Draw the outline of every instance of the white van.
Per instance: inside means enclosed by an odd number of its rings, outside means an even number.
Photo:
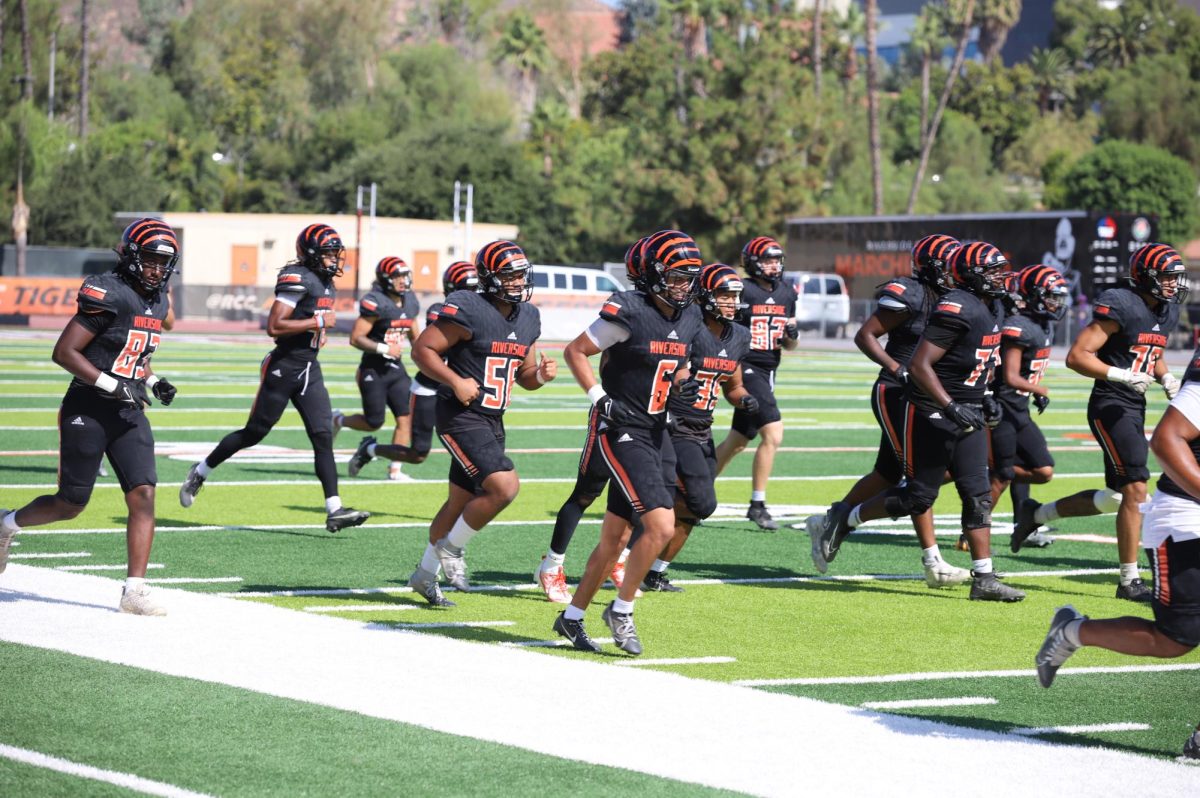
[[[532,302],[541,312],[542,338],[551,341],[571,341],[596,318],[603,300],[613,293],[627,289],[616,276],[602,270],[567,266],[534,264],[532,276],[534,287]]]
[[[837,337],[843,335],[850,318],[850,302],[846,285],[842,277],[836,273],[788,272],[784,275],[797,291],[798,297],[796,316],[797,322],[801,330],[821,330],[826,337]]]

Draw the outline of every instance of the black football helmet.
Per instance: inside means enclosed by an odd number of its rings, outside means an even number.
[[[673,307],[682,309],[694,301],[696,283],[701,271],[702,263],[700,250],[691,236],[676,230],[662,230],[648,237],[644,244],[642,258],[646,287]]]
[[[626,251],[624,259],[626,270],[626,276],[630,286],[636,290],[645,291],[644,245],[649,237],[643,237],[636,242]]]
[[[1052,320],[1061,320],[1065,315],[1068,308],[1069,290],[1065,279],[1057,269],[1044,265],[1034,265],[1022,270],[1018,275],[1021,294],[1025,302],[1025,310],[1032,315]]]
[[[953,288],[953,282],[948,271],[948,262],[952,253],[961,247],[961,243],[955,238],[940,234],[933,234],[923,238],[914,245],[911,252],[912,264],[912,277],[929,287],[940,293]]]
[[[296,242],[297,261],[317,274],[329,277],[337,277],[343,273],[346,251],[339,234],[329,225],[318,223],[307,226],[298,236]],[[326,257],[333,254],[335,258],[334,263],[327,263]]]
[[[1129,260],[1129,280],[1134,288],[1168,304],[1180,304],[1185,300],[1189,292],[1189,288],[1185,265],[1179,253],[1172,247],[1159,243],[1149,243],[1142,246],[1132,254]]]
[[[386,293],[402,297],[411,287],[411,268],[400,257],[388,256],[380,260],[375,271],[377,287]],[[403,288],[397,289],[395,285],[395,279],[402,276],[406,278]]]
[[[740,307],[740,300],[744,285],[743,281],[732,267],[722,263],[715,263],[705,266],[700,275],[698,287],[698,300],[703,311],[708,315],[723,321],[731,321]],[[734,306],[726,309],[719,307],[716,296],[718,292],[732,292],[737,295]],[[733,311],[725,316],[725,309]]]
[[[521,247],[511,241],[497,240],[487,244],[476,254],[475,269],[478,275],[480,292],[514,304],[528,302],[533,294],[532,266]],[[521,275],[522,281],[515,289],[511,286],[505,287],[503,278],[512,275]]]
[[[741,253],[741,265],[749,277],[769,281],[773,287],[778,286],[781,281],[785,256],[783,248],[775,239],[764,236],[754,238],[745,244]],[[764,270],[761,263],[766,260],[779,260],[779,265],[777,270],[770,272]]]
[[[466,261],[457,261],[450,264],[443,274],[442,283],[444,294],[448,296],[455,291],[462,290],[478,291],[479,281],[474,264]]]
[[[993,299],[1002,298],[1006,295],[1006,282],[1010,264],[1008,260],[998,248],[986,242],[971,242],[954,251],[949,260],[949,273],[956,287],[966,290],[981,298]]]
[[[117,272],[144,295],[155,295],[164,288],[175,270],[180,253],[178,239],[173,229],[162,221],[150,218],[143,218],[135,221],[125,228],[119,245],[115,250],[118,256]],[[156,270],[153,265],[160,266]]]

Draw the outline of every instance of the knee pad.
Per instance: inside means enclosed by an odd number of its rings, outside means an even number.
[[[976,529],[982,527],[989,526],[991,522],[992,502],[989,494],[974,496],[964,501],[962,523],[965,529]]]
[[[332,451],[333,445],[333,440],[331,431],[326,430],[315,432],[309,437],[315,452]]]
[[[713,514],[717,507],[717,501],[715,495],[711,492],[706,495],[697,496],[691,494],[685,495],[685,504],[689,512],[693,514],[696,518],[702,520],[707,518]]]
[[[994,476],[998,479],[1007,482],[1012,482],[1016,477],[1014,465],[1005,467],[994,469]]]
[[[1121,503],[1121,494],[1110,490],[1105,489],[1096,491],[1093,496],[1093,504],[1099,513],[1114,513],[1118,511]]]
[[[911,486],[906,486],[889,491],[885,501],[885,508],[891,518],[895,519],[923,513],[931,507],[936,497],[930,497],[921,492],[912,490]]]
[[[68,485],[60,487],[56,495],[59,500],[68,504],[78,507],[80,512],[88,504],[93,488],[89,487],[73,486]]]
[[[386,413],[382,410],[376,413],[364,413],[364,418],[368,426],[370,426],[372,430],[377,430],[382,427],[386,419]]]

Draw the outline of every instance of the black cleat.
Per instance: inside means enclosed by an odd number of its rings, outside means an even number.
[[[1010,602],[1019,602],[1026,597],[1025,592],[1007,585],[1000,581],[994,572],[984,573],[972,572],[973,580],[969,596],[970,600]]]
[[[636,656],[642,654],[642,646],[638,637],[632,614],[618,613],[613,610],[613,603],[609,603],[603,611],[602,617],[612,631],[615,645],[630,654]]]
[[[353,455],[351,457],[348,464],[348,475],[351,477],[356,477],[363,467],[369,463],[374,457],[367,451],[369,446],[376,443],[376,438],[372,436],[367,436],[362,439]]]
[[[841,541],[850,533],[851,529],[848,524],[848,517],[853,508],[845,502],[835,502],[830,508],[826,517],[821,539],[822,550],[826,563],[832,562],[839,552]]]
[[[1072,643],[1066,638],[1065,629],[1068,624],[1077,620],[1086,620],[1086,616],[1081,615],[1070,604],[1056,609],[1043,643],[1035,657],[1035,664],[1039,681],[1043,687],[1049,688],[1052,684],[1059,668],[1079,647]]]
[[[676,586],[671,583],[665,573],[651,570],[643,580],[640,586],[641,590],[647,592],[655,591],[660,592],[684,592],[682,588]]]
[[[1189,764],[1200,764],[1200,729],[1196,729],[1185,743],[1182,751],[1182,755],[1178,759]]]
[[[1139,578],[1135,578],[1127,584],[1119,584],[1116,591],[1116,598],[1128,600],[1143,603],[1150,603],[1153,596],[1153,591]]]
[[[767,531],[776,531],[779,527],[778,523],[774,521],[771,515],[763,502],[754,502],[752,501],[748,510],[746,517],[760,528]]]
[[[555,632],[569,641],[574,649],[591,653],[601,653],[601,647],[593,641],[587,633],[582,619],[578,620],[565,619],[565,612],[560,612],[557,616],[552,627]]]
[[[418,567],[410,577],[408,584],[414,591],[428,602],[431,606],[445,608],[456,606],[455,602],[446,599],[441,591],[436,574],[432,574]]]
[[[1012,553],[1017,553],[1026,542],[1029,537],[1034,534],[1040,525],[1035,519],[1035,512],[1043,505],[1032,499],[1026,499],[1021,503],[1014,525],[1014,530],[1010,539],[1010,549]]]
[[[347,507],[343,507],[327,514],[326,528],[328,532],[335,533],[346,528],[360,525],[370,517],[370,512],[360,511]]]

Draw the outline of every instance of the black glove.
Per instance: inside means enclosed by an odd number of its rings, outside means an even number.
[[[617,400],[605,394],[595,405],[602,418],[614,425],[621,425],[628,424],[636,420],[636,414],[629,408]]]
[[[110,394],[122,403],[138,409],[152,405],[146,395],[144,381],[118,377],[116,389]]]
[[[999,424],[1002,417],[1002,411],[999,404],[992,395],[984,395],[982,402],[982,410],[985,423],[988,428],[995,428]]]
[[[904,364],[899,364],[895,370],[892,373],[893,378],[902,386],[907,387],[911,382],[910,374],[907,368]]]
[[[177,390],[171,383],[164,379],[159,379],[152,388],[152,392],[155,398],[159,400],[162,405],[167,406],[171,404],[177,392]]]
[[[794,320],[786,323],[784,327],[783,333],[786,338],[790,340],[797,340],[799,335],[798,325]]]
[[[1039,415],[1043,413],[1049,405],[1050,401],[1049,397],[1034,394],[1033,401]]]
[[[699,398],[701,387],[699,381],[691,377],[681,381],[674,386],[678,398],[689,405],[693,405]]]
[[[755,414],[759,411],[760,403],[753,395],[747,394],[742,399],[740,405],[741,409],[750,414]]]
[[[943,411],[945,417],[954,423],[964,432],[971,432],[985,427],[986,423],[980,410],[970,406],[962,405],[952,401]]]

